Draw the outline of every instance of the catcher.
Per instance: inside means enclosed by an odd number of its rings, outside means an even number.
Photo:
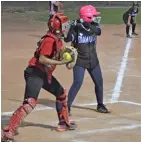
[[[38,47],[34,53],[34,57],[30,59],[28,67],[25,69],[24,74],[25,82],[26,82],[24,98],[23,104],[13,113],[13,115],[10,120],[9,124],[2,129],[2,141],[4,142],[13,141],[15,132],[22,122],[26,116],[30,114],[36,106],[39,93],[41,89],[42,88],[54,95],[56,98],[56,109],[58,116],[59,121],[57,129],[57,131],[59,131],[74,130],[76,127],[75,123],[69,121],[67,104],[66,101],[66,91],[52,74],[56,67],[56,65],[62,65],[67,63],[68,67],[71,62],[72,59],[67,60],[63,59],[62,55],[65,50],[63,47],[63,44],[61,39],[62,35],[67,31],[63,28],[67,25],[69,20],[67,16],[57,13],[59,14],[56,14],[50,19],[49,24],[49,31],[41,39],[38,43]],[[72,54],[71,51],[70,54]]]
[[[97,17],[101,13],[96,11],[96,8],[90,5],[86,5],[86,6],[81,7],[79,12],[80,18],[80,19],[74,21],[74,22],[70,28],[70,29],[67,36],[64,40],[66,41],[64,42],[72,42],[72,45],[77,49],[78,53],[78,57],[76,61],[76,63],[73,69],[73,82],[68,94],[68,108],[70,113],[71,106],[82,84],[84,78],[85,70],[87,70],[91,77],[95,85],[95,91],[98,104],[97,107],[97,111],[102,113],[106,113],[110,112],[108,110],[103,103],[103,81],[102,74],[98,58],[97,56],[96,47],[97,36],[101,36],[101,30],[99,24],[96,22],[99,21],[100,23],[100,17],[98,21]]]

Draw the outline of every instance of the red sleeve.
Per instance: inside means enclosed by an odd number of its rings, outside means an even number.
[[[52,52],[53,45],[54,41],[52,38],[47,38],[43,40],[40,48],[41,48],[40,55],[46,55],[50,56]]]

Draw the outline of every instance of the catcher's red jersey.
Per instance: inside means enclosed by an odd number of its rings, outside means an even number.
[[[40,48],[40,55],[44,55],[45,56],[50,57],[50,56],[52,53],[53,51],[54,57],[57,53],[58,52],[54,50],[54,42],[56,42],[55,47],[56,45],[56,49],[61,49],[63,47],[63,43],[62,40],[58,39],[55,41],[56,40],[50,37],[46,37],[42,42]],[[34,58],[31,58],[29,62],[29,66],[35,66],[43,70],[44,70],[44,65],[40,63],[39,62],[37,58],[36,57],[32,57]]]

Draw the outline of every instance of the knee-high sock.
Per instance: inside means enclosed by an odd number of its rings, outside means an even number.
[[[133,24],[132,27],[132,33],[135,33],[136,24]]]
[[[126,35],[129,35],[129,31],[130,27],[129,25],[126,25]]]

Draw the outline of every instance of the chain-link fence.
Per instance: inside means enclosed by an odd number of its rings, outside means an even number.
[[[1,1],[2,11],[3,13],[4,11],[11,12],[16,12],[33,11],[40,11],[49,10],[49,2],[47,1]],[[64,10],[67,11],[73,11],[71,10],[75,11],[77,10],[82,6],[88,4],[94,5],[98,7],[106,7],[104,8],[109,7],[109,8],[118,7],[128,7],[132,6],[132,1],[64,1]],[[139,5],[141,5],[141,1],[139,1]]]

